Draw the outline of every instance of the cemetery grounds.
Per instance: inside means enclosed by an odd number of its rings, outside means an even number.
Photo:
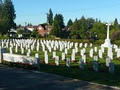
[[[13,40],[5,39],[1,41],[5,43],[2,44],[1,42],[1,46],[7,46],[6,42],[8,42],[7,52],[10,52],[11,43],[12,45],[13,43],[12,48],[12,53],[15,54],[21,55],[25,55],[28,53],[28,49],[33,45],[33,50],[31,50],[30,56],[33,57],[35,57],[35,54],[38,53],[40,57],[40,70],[38,71],[50,73],[67,77],[77,79],[91,82],[108,85],[112,86],[116,86],[120,87],[120,58],[117,58],[117,53],[116,53],[114,48],[112,49],[113,55],[113,60],[110,61],[113,62],[115,66],[114,74],[109,73],[109,67],[106,66],[106,62],[107,54],[108,51],[107,48],[105,48],[102,59],[101,57],[100,59],[98,54],[101,47],[100,45],[96,45],[89,43],[76,42],[76,43],[68,41],[64,41],[60,40],[39,40],[35,39],[23,40],[19,40],[18,50],[17,54],[15,50],[16,46],[16,41],[18,40]],[[73,45],[71,44],[71,46],[68,50],[67,54],[65,54],[65,58],[70,58],[73,51],[74,48],[75,50],[75,44],[77,43],[78,52],[75,53],[75,60],[73,61],[71,61],[70,67],[67,67],[66,64],[66,59],[65,60],[61,60],[62,56],[62,53],[65,52],[65,48],[67,48],[67,46],[65,46],[65,42],[67,44],[68,42],[71,43],[73,43]],[[82,59],[81,52],[81,51],[84,47],[85,51],[84,55],[86,55],[86,61],[84,64],[84,69],[80,69],[79,66],[79,60]],[[98,56],[98,71],[94,71],[93,68],[93,66],[94,56]],[[53,58],[53,52],[56,52],[56,55],[59,56],[59,64],[57,67],[55,63],[55,58]],[[51,46],[52,41],[55,43],[53,46],[53,48],[51,47],[51,51],[49,51],[49,50],[46,43],[49,42],[48,46],[49,45]],[[45,63],[45,51],[47,51],[48,57],[48,64]],[[90,49],[93,49],[93,57],[90,57],[89,52],[90,54]],[[27,46],[22,44],[26,44],[30,42],[31,41],[30,47],[26,48],[26,47]],[[24,52],[25,53],[21,54],[21,44],[23,49],[24,47]],[[63,45],[63,49],[61,51],[60,48],[60,43],[64,44]],[[59,48],[54,48],[57,41],[58,47]],[[43,50],[43,46],[42,46],[41,42],[44,44],[45,50]],[[95,47],[97,47],[97,52],[95,52]],[[38,50],[37,51],[37,46],[39,46]],[[34,42],[34,46],[33,44]],[[86,43],[86,47],[85,45]],[[39,45],[38,44],[39,42]]]

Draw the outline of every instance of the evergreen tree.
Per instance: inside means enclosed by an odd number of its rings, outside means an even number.
[[[70,32],[72,32],[70,34],[71,38],[78,38],[76,39],[83,38],[84,39],[85,38],[89,39],[91,37],[90,32],[91,34],[90,29],[93,28],[93,23],[94,25],[95,21],[93,18],[87,18],[86,20],[84,16],[82,16],[81,19],[78,20],[76,19],[73,24],[70,28]]]
[[[87,28],[88,32],[93,26],[95,22],[96,21],[92,18],[88,18],[87,20],[86,18]]]
[[[117,30],[118,30],[119,25],[118,22],[117,17],[114,21],[114,29]]]
[[[3,5],[2,0],[0,0],[0,34],[2,34],[3,36],[4,30],[3,30],[2,17],[2,13]]]
[[[55,19],[54,17],[54,21],[58,22],[58,23],[60,27],[60,29],[63,29],[65,27],[64,22],[63,16],[60,14],[56,14]]]
[[[0,14],[1,14],[3,6],[3,4],[2,0],[0,0]]]
[[[79,26],[79,22],[76,18],[73,24],[70,29],[73,30],[79,30],[80,29]]]
[[[49,13],[47,19],[49,24],[52,25],[53,23],[53,13],[51,9],[50,8]]]
[[[84,35],[87,30],[87,24],[86,20],[84,16],[82,16],[80,20],[80,27],[81,25],[80,30],[81,36],[80,34],[81,38],[84,38],[85,35]]]
[[[60,27],[58,23],[59,22],[54,21],[52,30],[51,31],[51,35],[53,35],[57,37],[61,36],[60,35],[60,30],[61,32]]]
[[[56,14],[54,19],[53,26],[51,31],[51,35],[57,36],[58,37],[62,37],[62,30],[65,26],[64,25],[63,16],[60,14]]]
[[[73,23],[71,19],[70,18],[67,24],[67,26],[68,28],[73,25]]]
[[[95,39],[96,38],[101,39],[105,39],[106,37],[107,29],[106,31],[107,26],[103,23],[98,22],[94,24],[92,29],[91,30],[92,37]],[[96,35],[97,35],[97,36],[96,37]]]
[[[14,6],[11,0],[5,0],[3,6],[1,14],[1,21],[3,25],[2,26],[5,31],[4,32],[4,33],[8,33],[12,27],[13,28],[16,27],[16,23],[15,25],[14,21],[16,17]]]
[[[80,27],[79,22],[76,18],[73,24],[70,28],[70,36],[72,39],[76,39],[80,38],[80,31],[79,33]]]

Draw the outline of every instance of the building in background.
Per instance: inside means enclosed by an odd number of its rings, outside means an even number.
[[[52,28],[53,27],[46,24],[39,24],[37,28],[39,36],[40,35],[42,36],[40,37],[45,37],[49,35]]]

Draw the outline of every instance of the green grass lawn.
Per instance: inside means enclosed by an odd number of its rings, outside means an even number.
[[[97,72],[93,71],[92,66],[91,64],[87,65],[85,65],[85,69],[83,70],[79,69],[78,66],[74,66],[69,68],[65,66],[59,65],[61,66],[49,65],[41,64],[40,67],[40,71],[54,74],[63,76],[72,78],[77,79],[88,81],[97,83],[109,85],[116,86],[120,87],[120,77],[119,79],[120,73],[113,74],[109,74],[107,70],[109,68],[104,69],[104,70],[102,69]],[[104,68],[105,67],[104,63],[103,65],[100,65],[100,68]]]
[[[71,66],[70,68],[66,67],[66,61],[64,61],[60,60],[60,65],[58,66],[56,66],[54,62],[56,61],[52,58],[52,53],[49,53],[48,51],[49,59],[49,64],[44,64],[44,53],[42,52],[42,48],[40,45],[40,51],[37,52],[35,49],[31,52],[31,56],[34,57],[35,55],[35,53],[39,53],[40,57],[41,64],[40,65],[40,71],[54,74],[63,76],[77,79],[93,82],[103,84],[109,85],[116,86],[120,87],[120,63],[119,59],[116,58],[116,54],[113,49],[114,55],[114,60],[111,61],[115,64],[115,72],[114,74],[110,74],[108,71],[108,66],[107,68],[105,63],[106,61],[107,49],[105,49],[105,52],[103,56],[103,59],[99,59],[99,71],[97,72],[96,73],[93,69],[93,58],[89,57],[89,52],[90,48],[89,46],[86,50],[87,62],[84,66],[85,67],[84,70],[80,69],[79,66],[79,59],[83,58],[80,56],[80,52],[81,48],[79,48],[79,52],[76,55],[76,62],[71,62]],[[71,54],[72,50],[71,48],[68,52],[68,55],[67,53],[66,58],[69,57],[71,58]],[[58,50],[57,51],[57,54],[60,58],[61,60],[61,55],[63,53]],[[22,54],[21,53],[20,47],[19,46],[18,53],[15,54]],[[26,55],[27,51],[26,49],[25,52],[23,55]],[[98,55],[98,51],[97,53],[94,53],[94,55]],[[99,45],[98,47],[97,45],[98,49],[100,49]],[[15,53],[15,49],[13,49],[14,53]],[[9,49],[7,49],[8,51],[9,53]]]

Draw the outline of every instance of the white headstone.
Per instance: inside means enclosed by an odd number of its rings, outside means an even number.
[[[27,53],[27,57],[30,57],[30,53],[28,51]]]
[[[71,57],[71,61],[75,61],[75,53],[72,53]]]
[[[99,58],[103,58],[103,55],[102,50],[99,50]]]
[[[110,58],[106,58],[106,66],[109,67],[109,62],[110,64],[111,60]]]
[[[58,67],[59,65],[59,56],[56,56],[55,59],[55,63]]]
[[[21,49],[21,54],[24,54],[24,48]]]
[[[62,53],[62,59],[64,62],[65,58],[65,53]]]
[[[71,62],[70,58],[67,58],[66,61],[66,66],[69,67],[70,67]]]
[[[53,58],[57,57],[56,56],[56,52],[54,50],[53,54]]]
[[[12,47],[10,47],[10,54],[13,54]]]
[[[46,53],[45,56],[45,64],[48,64],[49,63],[48,59],[48,55]]]
[[[97,52],[97,47],[94,47],[94,51]]]
[[[94,56],[94,61],[98,61],[98,56]]]
[[[68,50],[66,48],[65,50],[65,54],[68,54]]]
[[[92,57],[93,57],[93,49],[90,49],[90,51],[89,56]]]

